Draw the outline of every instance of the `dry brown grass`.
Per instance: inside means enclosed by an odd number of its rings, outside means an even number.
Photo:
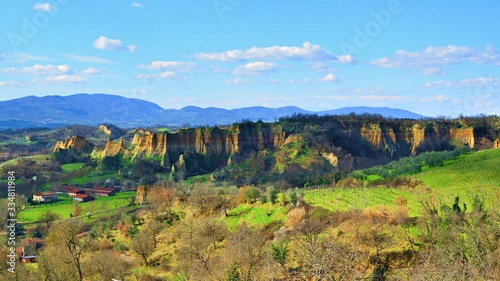
[[[305,217],[307,212],[306,212],[305,208],[301,207],[302,208],[294,208],[287,213],[287,217],[285,223],[286,226],[290,229],[296,229],[297,226],[303,221]]]
[[[364,219],[371,222],[375,224],[378,223],[385,223],[394,225],[398,225],[405,224],[408,219],[408,207],[404,206],[400,206],[393,208],[383,205],[376,205],[378,206],[371,207],[364,210],[362,214]]]

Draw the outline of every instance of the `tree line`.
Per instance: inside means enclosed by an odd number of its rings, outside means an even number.
[[[455,158],[470,151],[469,146],[461,146],[463,147],[450,151],[443,151],[437,152],[435,151],[422,153],[414,157],[404,157],[396,161],[392,161],[385,165],[379,165],[366,169],[353,171],[349,176],[357,180],[362,181],[366,180],[371,174],[383,178],[394,178],[403,175],[413,174],[421,172],[424,165],[431,167],[442,166],[445,161]]]

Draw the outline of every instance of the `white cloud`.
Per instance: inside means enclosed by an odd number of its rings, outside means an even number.
[[[99,38],[94,41],[93,46],[96,49],[110,51],[129,50],[130,52],[134,52],[138,50],[137,46],[130,45],[126,46],[123,45],[121,40],[117,39],[111,39],[104,36],[100,36]]]
[[[225,84],[236,84],[234,85],[243,84],[252,84],[256,83],[252,80],[248,79],[234,78],[236,79],[230,79],[225,81]]]
[[[0,81],[0,87],[20,87],[25,86],[21,83],[16,81]]]
[[[443,75],[447,73],[444,71],[439,67],[424,67],[420,69],[420,71],[423,75],[427,76],[438,75]]]
[[[48,12],[54,10],[55,7],[49,3],[35,3],[33,7],[31,7],[35,10],[38,10]]]
[[[88,68],[83,71],[82,70],[82,74],[87,75],[97,75],[101,74],[101,71],[100,70],[93,67],[90,67]]]
[[[131,4],[132,7],[137,8],[142,8],[145,6],[143,4],[136,2],[135,2]]]
[[[340,63],[347,64],[354,64],[356,63],[354,59],[353,59],[351,55],[341,55],[337,57],[337,58]]]
[[[25,67],[19,68],[13,67],[5,69],[3,71],[10,74],[18,73],[22,74],[39,75],[54,75],[73,74],[73,71],[69,65],[44,65],[36,64],[36,65],[29,67]]]
[[[403,96],[393,95],[364,95],[366,96],[362,96],[358,99],[362,100],[375,101],[399,101],[403,100],[408,99]]]
[[[425,98],[420,99],[421,102],[441,102],[449,100],[450,99],[441,94],[438,95],[433,97]]]
[[[163,79],[181,79],[175,72],[171,71],[165,71],[165,72],[158,74],[150,74],[152,73],[144,74],[138,74],[136,77],[136,78],[141,79],[149,79],[153,78],[158,80]],[[184,79],[188,79],[190,78],[184,77],[181,78]]]
[[[0,61],[4,61],[5,59],[5,57],[2,51],[0,49]]]
[[[276,72],[278,69],[278,65],[274,63],[266,62],[253,62],[245,65],[239,66],[232,72],[235,75],[267,75],[271,73]]]
[[[82,76],[76,75],[59,75],[57,76],[50,76],[43,78],[37,78],[32,81],[35,83],[80,83],[87,82],[88,78]]]
[[[336,70],[336,69],[327,65],[326,63],[322,62],[316,62],[312,63],[309,63],[308,65],[311,70],[321,73],[326,72],[335,72]]]
[[[38,56],[33,55],[26,53],[18,53],[13,57],[13,61],[17,62],[18,63],[22,63],[30,61],[56,61],[56,59],[48,57]]]
[[[126,47],[129,51],[133,53],[134,52],[138,51],[139,49],[138,47],[133,45],[128,45],[130,46],[126,46]]]
[[[435,101],[440,102],[442,102],[448,99],[449,98],[447,98],[443,95],[438,95],[435,97]]]
[[[500,87],[500,79],[496,78],[486,77],[481,77],[479,78],[466,79],[458,81],[448,81],[440,80],[433,82],[426,83],[421,87],[426,88],[453,88],[476,87],[485,87],[489,88]],[[491,90],[494,91],[494,89]]]
[[[352,96],[313,96],[309,98],[313,99],[326,100],[344,101],[352,99]]]
[[[141,79],[146,79],[153,78],[153,75],[151,74],[140,74],[136,75],[136,78]]]
[[[434,82],[429,82],[422,85],[423,88],[450,88],[455,87],[456,83],[450,81],[439,80]]]
[[[110,64],[114,64],[115,62],[112,61],[107,59],[93,56],[84,56],[69,54],[61,54],[61,56],[78,61],[80,61],[90,63]]]
[[[209,66],[215,74],[216,73],[226,73],[230,72],[230,70],[225,68],[220,67],[211,65],[212,66]]]
[[[309,78],[305,78],[303,79],[293,79],[288,81],[288,83],[293,84],[306,84],[311,82],[311,79]]]
[[[340,82],[340,80],[332,73],[327,74],[326,76],[316,80],[318,81],[316,82]]]
[[[166,71],[160,74],[161,79],[162,78],[165,79],[177,79],[178,77],[176,73],[172,71]]]
[[[196,59],[200,60],[217,61],[233,61],[256,60],[339,60],[339,57],[335,56],[325,49],[321,48],[321,46],[312,44],[308,42],[304,42],[302,47],[290,46],[254,47],[246,50],[234,50],[218,53],[204,53],[204,52],[195,54]],[[344,56],[341,60],[345,61],[347,60]]]
[[[147,65],[143,64],[136,66],[140,69],[146,69],[152,72],[154,71],[155,73],[140,74],[136,77],[141,79],[144,78],[158,77],[162,79],[189,79],[189,77],[179,77],[176,72],[191,73],[196,66],[196,64],[191,62],[171,61],[154,61]]]
[[[439,67],[449,65],[458,64],[466,62],[471,62],[479,64],[483,64],[500,65],[500,54],[493,47],[489,46],[479,51],[470,47],[466,47],[450,45],[445,47],[435,47],[431,46],[422,51],[416,52],[410,52],[402,50],[398,50],[395,54],[390,57],[385,57],[372,61],[371,65],[384,68],[412,68],[421,70],[423,74],[431,75],[432,74],[443,74]]]
[[[161,70],[167,70],[183,72],[192,72],[193,68],[197,65],[196,64],[191,62],[171,61],[154,61],[147,65],[142,64],[137,67],[140,69]]]

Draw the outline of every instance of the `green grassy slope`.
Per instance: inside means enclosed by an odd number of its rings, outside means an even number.
[[[490,149],[464,155],[445,164],[444,166],[426,169],[421,173],[414,175],[413,177],[422,181],[428,186],[437,199],[450,206],[452,205],[455,197],[459,195],[460,201],[471,207],[474,197],[477,195],[484,200],[486,209],[496,209],[500,208],[500,149]]]
[[[430,168],[424,167],[423,172],[412,176],[414,178],[423,181],[423,187],[415,190],[409,189],[405,190],[381,187],[364,188],[337,188],[310,190],[305,192],[305,201],[309,204],[322,207],[334,211],[343,211],[353,209],[362,209],[377,205],[396,206],[397,197],[405,199],[408,203],[410,215],[418,215],[420,208],[419,200],[434,196],[437,202],[451,206],[455,197],[459,196],[461,201],[470,206],[475,195],[481,196],[486,201],[486,208],[494,208],[499,206],[494,202],[500,200],[500,149],[493,149],[463,155],[454,160],[446,161],[444,166]]]
[[[289,208],[283,207],[279,203],[272,205],[270,202],[265,204],[244,204],[240,205],[228,212],[228,216],[225,220],[227,224],[230,229],[234,229],[238,224],[245,222],[251,225],[264,225],[269,223],[273,221],[284,221]]]
[[[131,201],[130,197],[135,196],[135,192],[118,192],[115,196],[103,197],[96,197],[95,201],[76,203],[68,195],[61,195],[59,196],[61,200],[57,204],[44,204],[25,209],[18,214],[18,220],[21,222],[36,222],[44,212],[49,209],[58,214],[64,219],[69,217],[77,205],[82,207],[82,215],[85,215],[89,211],[94,214],[97,213],[110,211],[128,205]]]
[[[12,159],[0,164],[0,168],[1,167],[5,165],[15,165],[19,159],[25,158],[28,159],[32,160],[36,162],[42,162],[52,158],[52,155],[48,154],[40,154],[42,155],[30,156],[25,156]]]
[[[443,166],[427,169],[420,173],[413,176],[415,178],[420,180],[439,196],[447,202],[453,202],[453,197],[458,196],[466,202],[469,202],[471,197],[477,194],[484,196],[487,200],[493,197],[497,197],[500,191],[500,149],[492,149],[469,154],[460,157],[450,162]]]
[[[356,209],[362,210],[366,208],[379,205],[392,206],[398,206],[396,198],[400,197],[408,202],[409,210],[410,215],[418,215],[418,196],[412,192],[393,188],[376,187],[376,188],[364,188],[346,188],[324,189],[310,190],[305,192],[305,202],[313,206],[319,206],[332,211],[344,211]]]
[[[68,164],[63,164],[61,167],[63,171],[63,172],[70,173],[68,172],[73,172],[77,170],[81,169],[84,164],[85,163],[72,163]]]

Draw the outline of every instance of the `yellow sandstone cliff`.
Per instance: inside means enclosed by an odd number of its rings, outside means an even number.
[[[83,137],[79,136],[72,136],[71,138],[67,139],[64,141],[58,141],[55,146],[53,152],[58,152],[61,150],[66,150],[71,148],[80,153],[90,153],[94,146]]]
[[[443,127],[436,123],[432,123],[424,125],[418,123],[405,126],[391,127],[387,125],[383,126],[379,123],[366,123],[358,127],[351,126],[350,129],[359,130],[359,134],[367,141],[377,148],[391,147],[397,144],[406,143],[410,145],[411,154],[416,154],[418,148],[426,141],[433,142],[439,140],[449,140],[452,145],[459,147],[463,145],[467,145],[472,148],[475,146],[475,138],[473,128],[455,128]]]
[[[450,137],[452,141],[454,141],[457,146],[467,145],[472,148],[474,147],[475,143],[473,128],[451,128],[450,131]]]
[[[120,139],[119,142],[112,141],[108,141],[105,146],[102,152],[101,151],[101,156],[102,158],[106,157],[110,157],[115,156],[120,153],[125,153],[126,151],[125,147],[124,149],[124,144],[123,139]]]
[[[236,124],[226,128],[209,128],[183,129],[175,133],[162,132],[154,133],[143,130],[135,130],[129,150],[124,145],[124,140],[114,141],[108,141],[103,148],[94,150],[93,155],[100,158],[115,156],[122,153],[135,159],[143,156],[160,158],[162,166],[171,167],[176,164],[180,170],[183,160],[189,164],[188,171],[193,165],[203,170],[209,170],[231,164],[237,159],[236,155],[251,152],[273,151],[289,143],[303,140],[303,136],[299,134],[290,134],[279,124],[268,124],[260,122],[254,123],[248,122],[240,124]],[[408,120],[401,122],[344,122],[341,127],[332,127],[331,131],[325,130],[324,139],[328,139],[330,134],[334,134],[336,130],[341,130],[346,138],[353,136],[360,136],[378,150],[387,153],[397,151],[402,155],[416,154],[422,145],[432,145],[447,142],[457,147],[467,145],[473,148],[476,141],[473,128],[457,128],[445,123]],[[64,149],[72,148],[79,152],[88,153],[92,152],[93,145],[78,135],[63,141],[57,142],[54,152]],[[338,165],[337,154],[320,152],[320,155],[334,166]],[[495,148],[500,147],[500,139],[493,142]],[[329,145],[337,146],[336,142]],[[194,173],[192,168],[188,173]],[[200,163],[196,162],[201,159]]]
[[[201,154],[211,158],[223,157],[226,164],[230,155],[236,154],[246,149],[255,149],[261,151],[270,148],[279,148],[285,143],[286,133],[279,127],[266,126],[261,128],[242,128],[238,126],[232,126],[226,129],[213,128],[186,129],[174,134],[164,132],[160,133],[143,132],[135,134],[131,144],[135,147],[132,152],[133,159],[142,156],[161,156],[164,160],[164,165],[170,166],[185,151],[189,151]]]

